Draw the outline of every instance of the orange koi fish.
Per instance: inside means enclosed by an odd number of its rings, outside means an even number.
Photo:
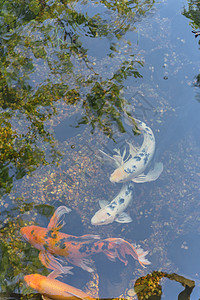
[[[29,243],[40,251],[39,257],[44,266],[53,270],[59,270],[60,273],[70,273],[71,267],[63,265],[68,262],[81,268],[89,272],[95,271],[89,266],[90,262],[85,258],[95,254],[103,252],[108,258],[113,261],[117,258],[127,265],[128,261],[125,255],[130,255],[139,262],[143,267],[151,263],[144,257],[149,253],[141,249],[120,238],[109,238],[101,240],[99,236],[89,234],[78,237],[60,232],[59,229],[65,224],[60,220],[64,213],[68,213],[70,210],[64,206],[57,207],[57,209],[51,219],[47,228],[36,226],[29,226],[21,228],[21,233],[23,236]],[[58,260],[54,255],[64,258],[65,262],[62,258]]]
[[[95,299],[91,297],[87,294],[81,290],[69,285],[62,282],[53,278],[56,278],[50,274],[48,277],[39,274],[35,274],[25,275],[24,279],[28,286],[29,286],[37,291],[41,294],[42,294],[42,298],[46,300],[49,299],[61,300],[74,299],[93,300]]]

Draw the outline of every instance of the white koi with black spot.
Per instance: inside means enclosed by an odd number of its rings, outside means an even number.
[[[153,132],[150,127],[149,127],[143,122],[139,120],[134,119],[137,123],[137,127],[142,133],[144,137],[143,143],[141,147],[137,152],[133,151],[134,146],[129,143],[129,153],[128,159],[124,160],[125,154],[121,155],[119,150],[117,155],[111,157],[102,151],[100,152],[102,153],[113,162],[115,162],[117,169],[111,174],[110,179],[111,182],[122,183],[132,181],[136,183],[140,183],[154,181],[159,177],[163,170],[163,164],[159,162],[160,163],[155,163],[154,168],[147,173],[146,175],[143,173],[149,164],[153,157],[155,150],[155,138]]]
[[[121,223],[128,223],[132,221],[132,218],[126,213],[124,211],[129,204],[133,197],[134,187],[134,183],[130,182],[123,185],[119,193],[109,204],[108,201],[100,200],[99,202],[101,209],[97,211],[93,217],[92,216],[91,223],[93,225],[104,225],[112,223],[114,221]]]

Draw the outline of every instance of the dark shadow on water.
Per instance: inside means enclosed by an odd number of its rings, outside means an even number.
[[[118,260],[114,262],[107,260],[105,260],[105,254],[101,254],[95,257],[95,262],[97,273],[99,276],[99,297],[102,298],[113,297],[113,298],[118,296],[124,292],[124,288],[127,286],[131,279],[133,270],[135,267],[135,263],[134,261],[130,259],[127,266],[126,266],[121,262]]]

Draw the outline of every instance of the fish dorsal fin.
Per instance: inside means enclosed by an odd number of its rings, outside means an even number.
[[[121,149],[114,148],[116,149],[112,150],[118,154],[114,154],[113,157],[117,162],[117,167],[121,167],[119,166],[123,165],[124,161],[124,158],[126,154],[126,147],[124,150],[122,156],[120,150]]]
[[[85,234],[87,235],[80,236],[79,239],[87,240],[91,240],[96,239],[94,240],[99,239],[100,239],[100,236],[99,235],[89,234]]]
[[[125,142],[128,144],[129,148],[129,152],[132,157],[132,158],[139,152],[139,148],[133,145],[131,142],[127,141]]]
[[[61,206],[57,208],[52,217],[50,220],[49,224],[48,225],[48,229],[59,229],[63,227],[65,223],[62,218],[65,213],[67,213],[71,212],[71,209],[65,206]]]
[[[109,155],[103,151],[99,149],[99,152],[102,154],[103,158],[104,161],[109,163],[111,166],[115,167],[115,168],[120,166],[120,165],[117,158],[115,157],[113,157]]]
[[[67,300],[69,297],[68,295],[70,294],[70,295],[75,297],[79,299],[85,300],[86,299],[77,294],[67,290],[66,292],[64,290],[63,295],[64,298],[65,296]],[[66,293],[66,295],[64,294]]]
[[[122,155],[117,155],[119,154],[115,155],[117,154],[113,155],[113,157],[117,163],[116,166],[117,167],[121,167],[119,166],[123,165],[124,162],[122,157],[120,156]]]
[[[109,202],[105,200],[99,200],[99,204],[100,208],[103,208],[109,204]]]
[[[123,212],[115,219],[116,222],[121,223],[128,223],[132,222],[132,218],[127,213]]]

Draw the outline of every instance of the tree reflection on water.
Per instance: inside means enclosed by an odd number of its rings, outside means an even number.
[[[133,3],[125,1],[102,1],[98,3],[73,1],[41,1],[35,0],[29,1],[15,0],[11,2],[2,0],[0,4],[0,52],[1,56],[0,63],[0,122],[1,126],[0,141],[0,186],[1,196],[9,194],[15,181],[32,172],[40,166],[58,162],[61,154],[56,147],[56,141],[48,128],[48,123],[58,112],[57,108],[61,102],[68,106],[75,106],[80,112],[80,119],[76,125],[87,124],[93,129],[98,128],[112,138],[112,127],[115,123],[121,133],[125,130],[120,117],[124,104],[124,100],[121,94],[126,77],[141,78],[138,68],[143,65],[142,61],[135,57],[134,53],[126,54],[126,49],[131,48],[129,42],[124,38],[125,34],[135,22],[145,15],[154,5],[154,1],[137,1]],[[8,196],[6,204],[4,200],[1,205],[4,205],[1,217],[4,222],[1,227],[1,245],[0,284],[2,292],[19,290],[23,270],[34,272],[42,267],[39,261],[35,259],[35,255],[21,239],[19,235],[19,229],[25,222],[19,217],[26,211],[33,210],[33,204],[27,202],[23,197],[12,200]],[[95,58],[88,54],[89,50],[87,45],[90,40],[95,52],[96,42],[102,39],[109,44],[106,65],[95,61]],[[87,13],[86,5],[91,5],[91,9],[97,7],[97,12],[92,14]],[[98,12],[98,7],[104,7],[105,11],[110,13],[102,17]],[[13,203],[8,210],[7,207],[9,202]],[[111,72],[107,71],[108,67],[112,66]]]
[[[0,107],[0,123],[1,127],[0,138],[0,182],[1,196],[10,193],[14,180],[21,179],[25,174],[30,174],[40,166],[58,162],[61,155],[56,146],[56,142],[48,127],[48,123],[58,112],[59,103],[75,107],[81,114],[76,126],[87,123],[93,133],[96,128],[112,138],[114,125],[121,132],[125,131],[121,118],[121,114],[127,101],[122,96],[125,80],[129,77],[136,79],[141,78],[140,69],[143,65],[143,61],[137,57],[125,35],[130,29],[134,30],[134,23],[143,18],[151,9],[156,1],[103,1],[96,2],[82,1],[40,1],[36,0],[28,1],[21,0],[7,1],[1,0],[0,25],[1,30],[0,39]],[[29,222],[20,217],[26,212],[33,214],[36,221],[39,208],[21,197],[14,199],[14,211],[4,209],[0,217],[6,221],[1,225],[0,236],[0,292],[6,292],[8,300],[13,291],[21,293],[23,289],[23,274],[41,271],[45,276],[47,272],[38,259],[38,252],[22,241],[19,235],[20,228]],[[194,287],[194,282],[185,279],[177,275],[157,272],[138,279],[135,284],[135,289],[138,299],[160,299],[162,289],[159,283],[160,278],[165,277],[181,283],[186,289],[182,292],[188,297]],[[98,44],[102,39],[107,46],[107,52],[104,60],[96,60],[90,52],[98,50]],[[40,212],[44,218],[50,216],[53,208],[49,207]],[[96,13],[87,13],[87,7],[90,3]],[[97,12],[104,7],[106,13],[103,17]]]
[[[1,57],[0,64],[1,68],[0,73],[0,122],[3,129],[0,136],[0,185],[2,193],[8,193],[12,187],[13,179],[18,179],[31,172],[41,164],[46,164],[51,161],[56,162],[59,157],[59,152],[55,150],[55,141],[45,125],[57,111],[56,104],[65,101],[66,105],[78,106],[84,114],[80,119],[77,125],[86,124],[90,125],[93,130],[97,127],[107,135],[112,137],[112,124],[116,124],[121,132],[125,131],[120,117],[124,104],[124,100],[121,94],[124,80],[130,76],[137,78],[142,77],[137,69],[144,64],[132,54],[119,54],[124,47],[128,47],[129,42],[123,37],[136,20],[145,15],[154,5],[154,1],[137,1],[133,3],[125,1],[102,1],[93,5],[103,7],[113,15],[112,19],[102,17],[98,12],[90,16],[84,7],[90,2],[78,2],[58,1],[34,1],[1,1],[1,24],[0,49]],[[98,64],[89,57],[87,43],[91,39],[95,50],[95,40],[104,39],[109,40],[109,47],[108,64],[113,66],[112,72],[107,74],[105,67]],[[42,144],[50,145],[49,160]],[[81,6],[83,12],[79,11]]]

